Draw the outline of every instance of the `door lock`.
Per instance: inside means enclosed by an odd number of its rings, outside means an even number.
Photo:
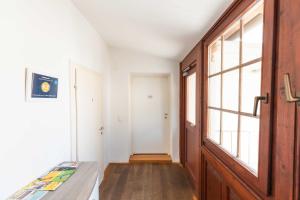
[[[102,125],[99,129],[99,130],[102,136],[104,129],[104,127]]]

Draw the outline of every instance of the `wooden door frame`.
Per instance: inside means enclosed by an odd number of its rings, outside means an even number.
[[[180,106],[179,112],[180,124],[180,162],[183,167],[185,167],[186,155],[186,149],[185,145],[186,143],[185,132],[185,128],[186,114],[185,116],[186,110],[185,106],[186,102],[185,89],[184,81],[185,83],[184,78],[182,74],[182,71],[183,65],[181,61],[179,71],[180,79],[180,88],[179,86],[180,92],[179,91],[180,98],[179,102]]]
[[[299,1],[289,0],[278,0],[278,28],[277,33],[278,40],[277,44],[276,69],[276,87],[275,102],[276,114],[275,116],[276,122],[274,126],[274,142],[275,146],[274,153],[274,167],[273,176],[275,176],[274,191],[275,200],[287,199],[292,200],[300,200],[300,134],[300,107],[295,103],[289,103],[286,98],[285,94],[284,77],[285,74],[289,74],[290,78],[292,94],[295,95],[300,91],[299,56],[300,46],[299,33],[299,27],[300,23],[299,16]]]
[[[196,73],[196,124],[195,130],[196,128],[196,134],[198,134],[197,147],[198,157],[194,159],[196,159],[198,170],[196,183],[192,183],[196,192],[197,197],[200,197],[201,191],[201,159],[200,149],[202,141],[200,132],[202,125],[201,123],[202,119],[202,98],[201,100],[203,90],[202,83],[202,75],[203,71],[202,64],[201,59],[202,61],[202,42],[200,41],[185,58],[184,61],[180,63],[180,67],[179,71],[180,79],[179,77],[180,83],[180,107],[179,111],[180,127],[180,162],[183,167],[186,168],[186,136],[186,89],[185,78],[187,78],[183,76],[183,70],[187,67],[194,68]]]
[[[201,100],[200,98],[202,94],[202,74],[201,60],[202,56],[201,57],[202,50],[202,42],[200,41],[191,51],[186,57],[185,57],[183,62],[180,62],[179,73],[179,82],[180,80],[179,89],[179,110],[180,128],[179,126],[180,134],[180,162],[183,167],[185,167],[186,154],[186,150],[185,146],[186,142],[185,137],[185,133],[186,111],[186,106],[185,78],[183,75],[183,70],[191,65],[196,68],[196,103],[196,126],[199,126],[201,122]],[[188,62],[187,66],[184,65]],[[198,131],[199,133],[199,128]]]

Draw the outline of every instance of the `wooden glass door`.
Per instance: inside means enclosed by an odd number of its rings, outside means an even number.
[[[200,176],[201,170],[200,163],[201,157],[200,152],[201,136],[200,138],[201,120],[201,101],[202,88],[200,83],[202,79],[201,60],[201,44],[199,43],[185,58],[181,63],[180,74],[181,72],[180,83],[180,161],[184,168],[185,167],[191,182],[194,187],[196,195],[199,196],[200,192],[199,191],[201,187]]]
[[[272,19],[268,16],[270,11],[267,8],[271,2],[260,0],[243,5],[243,10],[239,16],[226,22],[226,26],[215,29],[204,42],[204,75],[205,85],[204,83],[206,102],[204,109],[205,120],[204,123],[204,146],[212,152],[233,171],[252,187],[260,191],[265,194],[269,194],[270,154],[270,139],[272,114],[273,90],[272,81],[273,71],[271,62],[273,53],[272,46],[272,27],[266,26]]]
[[[185,139],[186,143],[185,147],[186,149],[185,154],[186,152],[185,161],[185,165],[193,182],[197,182],[198,178],[198,164],[197,159],[194,158],[198,156],[199,149],[198,144],[198,135],[196,125],[196,92],[197,94],[196,87],[196,80],[197,76],[196,72],[196,68],[193,68],[188,71],[185,77],[185,116],[186,120],[185,121]]]

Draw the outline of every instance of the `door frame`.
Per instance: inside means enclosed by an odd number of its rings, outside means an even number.
[[[188,173],[190,179],[195,190],[197,197],[200,197],[201,191],[200,192],[201,186],[201,156],[200,149],[202,142],[202,136],[200,131],[202,127],[202,122],[201,124],[202,116],[202,95],[203,91],[202,80],[203,69],[202,64],[202,41],[200,41],[189,53],[180,64],[179,70],[180,80],[180,110],[179,114],[180,120],[180,162],[183,167],[187,169],[186,162],[186,157],[187,153],[186,148],[186,105],[186,77],[182,75],[187,71],[195,70],[196,76],[196,124],[195,130],[196,128],[196,134],[198,134],[197,146],[198,150],[197,149],[198,156],[194,159],[198,166],[198,170],[196,180],[192,179],[190,174]]]
[[[78,121],[77,104],[76,83],[76,70],[79,69],[87,70],[98,75],[101,79],[102,82],[102,77],[101,73],[89,67],[83,66],[85,65],[76,64],[71,61],[70,60],[69,67],[69,82],[70,102],[70,160],[75,161],[79,161],[78,154],[78,129],[77,125]],[[103,93],[102,89],[100,93]],[[103,100],[102,103],[103,104]],[[103,109],[103,105],[102,106]]]
[[[172,122],[173,118],[172,103],[172,88],[171,90],[172,85],[171,80],[172,82],[172,77],[171,73],[130,73],[129,76],[129,92],[128,96],[129,98],[128,105],[129,109],[128,110],[129,116],[129,120],[128,125],[129,123],[130,142],[130,154],[132,155],[135,153],[134,150],[133,136],[132,127],[132,82],[133,78],[138,77],[166,77],[168,80],[169,100],[168,98],[169,110],[169,119],[168,117],[169,129],[168,133],[169,135],[169,144],[168,151],[167,153],[173,157],[172,150],[174,145],[172,141],[173,141],[172,131]]]

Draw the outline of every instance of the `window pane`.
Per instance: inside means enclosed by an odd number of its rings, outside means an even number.
[[[249,167],[256,172],[257,172],[258,166],[258,160],[259,140],[259,119],[249,117],[241,116],[241,122],[240,143],[240,156],[239,158]]]
[[[224,112],[222,112],[222,147],[228,151],[230,153],[235,156],[237,155],[237,139],[238,121],[238,115],[230,113]]]
[[[253,113],[254,101],[255,96],[259,96],[261,92],[261,62],[260,62],[242,68],[242,88],[241,103],[241,108],[242,112]],[[258,109],[258,115],[259,113],[259,109]]]
[[[262,57],[262,52],[263,30],[263,5],[262,3],[258,5],[257,5],[249,11],[249,13],[243,17],[244,26],[243,41],[243,63]]]
[[[239,70],[237,69],[223,74],[223,94],[222,92],[223,98],[223,102],[222,106],[224,109],[235,110],[233,111],[238,111],[238,106],[239,88]]]
[[[209,109],[208,112],[208,137],[215,142],[219,144],[220,142],[220,111],[215,110],[211,109]]]
[[[263,47],[263,20],[264,1],[260,0],[238,19],[225,29],[218,39],[210,44],[208,48],[208,97],[208,138],[217,143],[220,148],[242,162],[248,167],[250,171],[257,173],[259,156],[259,129],[260,119],[252,117],[255,96],[261,96],[262,68],[262,63],[261,63]],[[213,109],[213,107],[222,109]],[[258,109],[258,115],[260,110]]]
[[[210,78],[209,78],[208,82],[209,86],[208,105],[212,107],[215,107],[220,108],[221,106],[221,75],[216,75],[218,76],[214,76]]]
[[[187,121],[188,121],[194,125],[195,125],[196,121],[196,73],[193,73],[193,74],[187,77]]]
[[[221,40],[220,37],[217,41],[212,44],[209,48],[209,75],[211,75],[217,73],[221,71]]]
[[[238,66],[240,61],[239,59],[240,57],[240,25],[239,21],[233,25],[224,35],[224,39],[223,56],[224,56],[223,61],[223,70],[227,70],[226,69]]]

